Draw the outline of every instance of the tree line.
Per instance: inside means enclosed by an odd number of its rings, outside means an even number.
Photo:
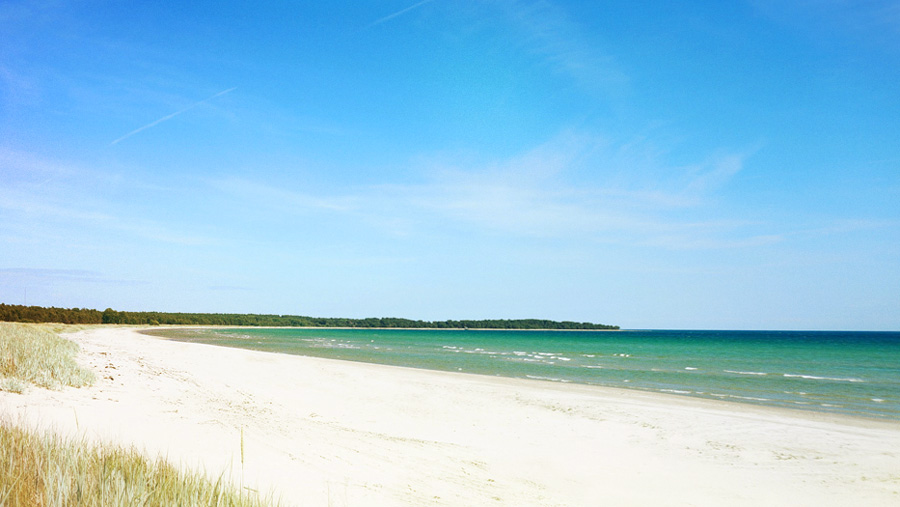
[[[400,318],[366,318],[362,319],[309,317],[305,316],[250,314],[171,313],[161,312],[136,312],[118,311],[108,308],[102,312],[93,309],[8,305],[0,303],[0,321],[19,322],[49,322],[71,324],[181,325],[267,326],[278,327],[330,327],[375,328],[494,329],[549,329],[572,330],[616,330],[619,326],[585,322],[557,321],[541,319],[505,319],[426,321]]]

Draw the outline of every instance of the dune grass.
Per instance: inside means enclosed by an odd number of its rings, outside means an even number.
[[[95,379],[93,372],[78,365],[74,359],[79,349],[77,344],[56,335],[54,331],[64,330],[59,326],[23,324],[0,322],[0,390],[23,392],[28,384],[57,390],[63,386],[81,387],[92,384]]]
[[[67,439],[51,433],[40,433],[14,425],[0,418],[0,507],[51,506],[65,507],[72,506],[180,506],[251,507],[276,504],[272,499],[261,499],[257,493],[242,491],[221,478],[213,482],[200,474],[183,472],[162,460],[149,460],[136,450],[102,444],[92,445],[85,442]],[[67,386],[81,387],[94,382],[94,374],[76,363],[74,358],[78,351],[77,344],[57,336],[56,332],[77,330],[72,326],[37,324],[17,324],[0,322],[0,389],[22,393],[28,384],[48,388]]]
[[[262,499],[254,492],[241,492],[221,478],[214,482],[199,474],[185,473],[162,460],[150,461],[135,450],[113,446],[95,445],[65,439],[53,434],[40,434],[0,421],[0,505],[14,507],[23,506],[88,506],[107,507],[130,506],[172,506],[249,507],[275,504],[271,499]]]

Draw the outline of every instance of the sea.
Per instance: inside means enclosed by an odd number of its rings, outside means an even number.
[[[152,332],[171,339],[272,352],[456,372],[621,388],[742,403],[900,421],[900,332],[647,330],[595,331],[359,329],[307,328],[169,329]]]

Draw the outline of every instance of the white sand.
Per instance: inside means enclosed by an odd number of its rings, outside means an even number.
[[[900,505],[900,424],[593,387],[438,372],[265,353],[167,341],[142,335],[128,328],[100,328],[68,336],[82,346],[80,360],[98,372],[98,382],[91,388],[50,391],[32,388],[23,395],[0,392],[0,412],[14,420],[111,442],[132,444],[186,466],[204,467],[212,474],[228,473],[256,489],[277,491],[289,505],[327,506],[416,505],[710,505],[859,506]],[[244,433],[245,459],[241,465],[241,427]]]

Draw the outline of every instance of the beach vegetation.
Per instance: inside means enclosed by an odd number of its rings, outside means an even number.
[[[47,388],[56,389],[65,386],[79,387],[90,385],[95,379],[94,373],[78,364],[74,359],[80,349],[75,343],[60,337],[52,331],[52,327],[17,323],[0,322],[0,390],[22,393],[29,384]]]
[[[180,506],[251,507],[277,504],[270,498],[262,498],[255,492],[238,488],[221,478],[213,482],[200,474],[182,471],[163,460],[150,460],[134,449],[67,439],[52,433],[42,433],[16,425],[3,418],[0,422],[0,506],[20,507],[33,506]],[[0,322],[0,389],[21,394],[29,384],[53,389],[62,386],[81,387],[94,382],[94,373],[76,364],[77,344],[57,336],[56,332],[77,330],[74,326]]]
[[[0,490],[0,505],[13,507],[40,506],[75,506],[100,507],[137,506],[252,507],[278,504],[273,498],[264,498],[251,490],[242,490],[220,477],[215,482],[200,474],[183,471],[163,460],[149,460],[136,450],[109,445],[95,444],[65,438],[52,433],[40,433],[0,420]]]

